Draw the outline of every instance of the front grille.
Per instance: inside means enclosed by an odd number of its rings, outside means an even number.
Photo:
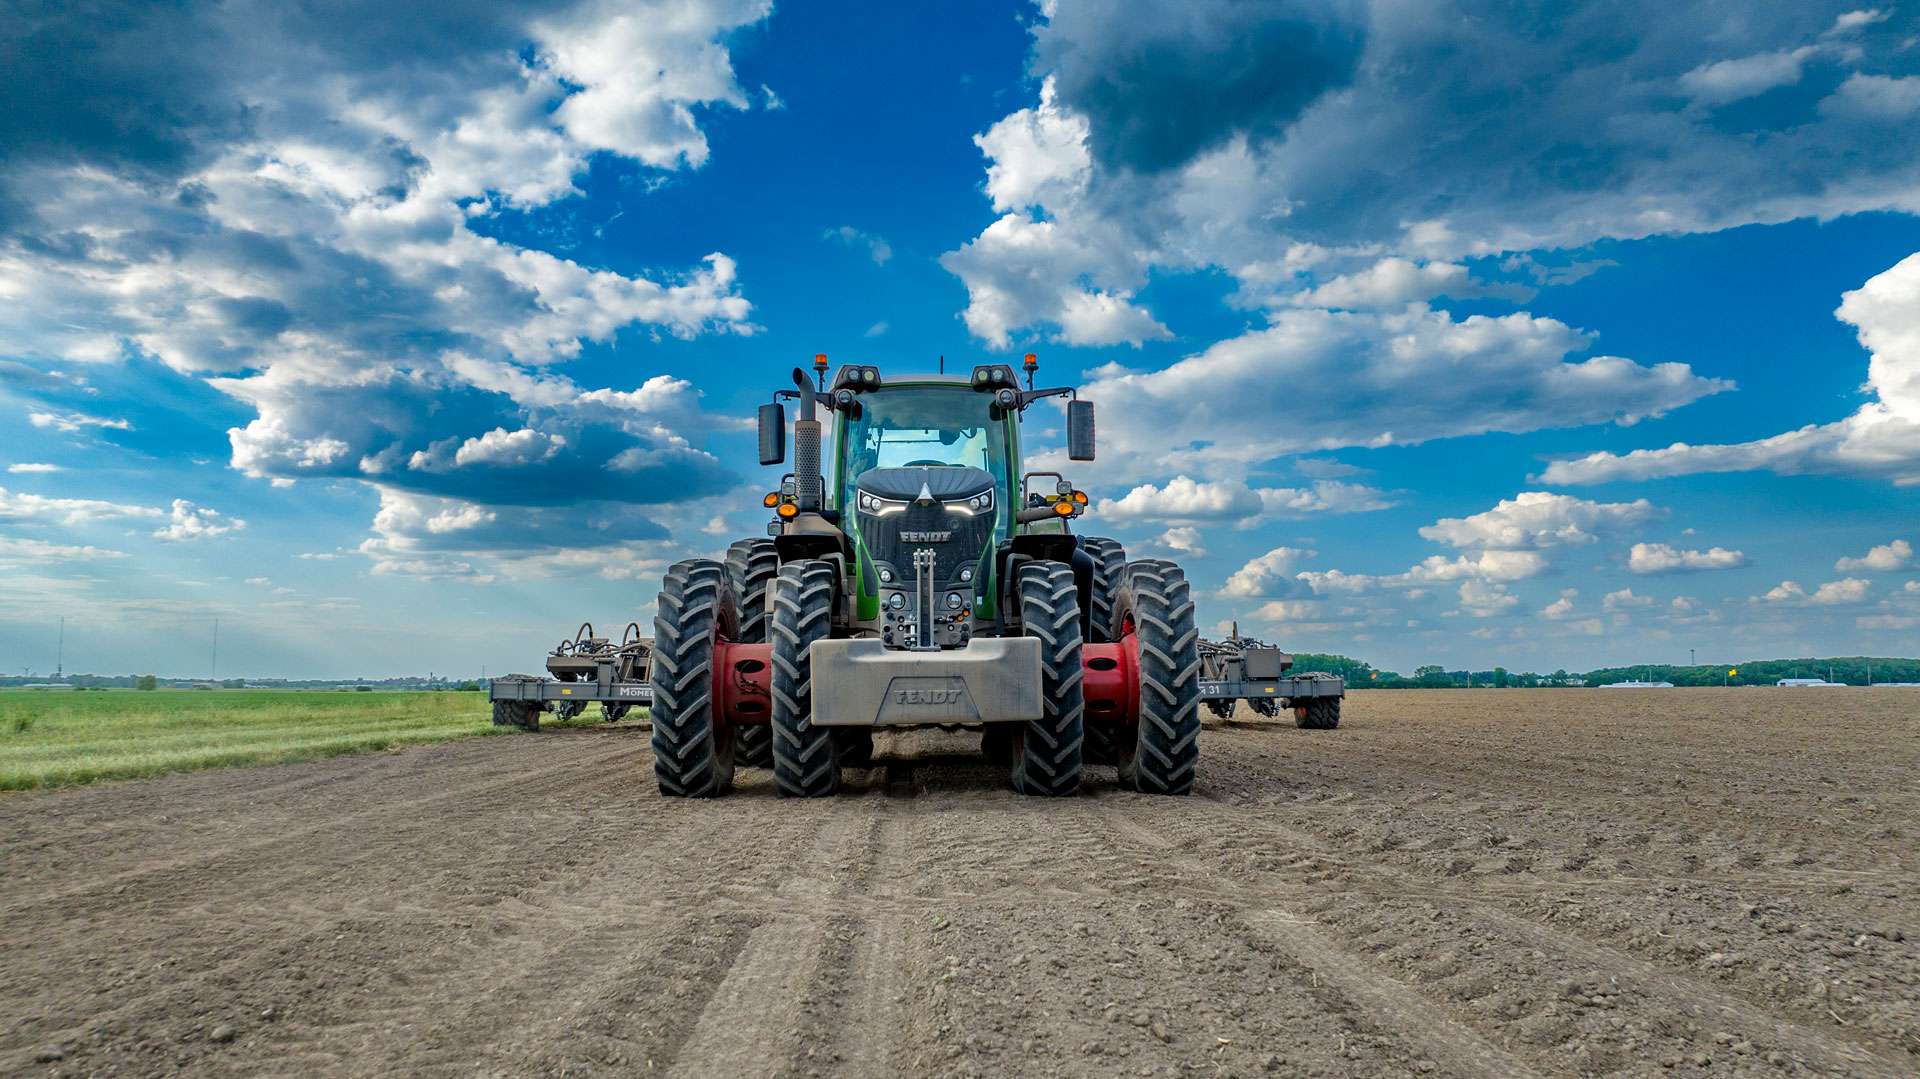
[[[909,503],[905,512],[877,516],[861,511],[858,516],[862,538],[870,554],[877,560],[893,567],[897,581],[911,581],[913,572],[912,552],[924,548],[935,551],[935,585],[943,588],[959,583],[958,573],[962,567],[975,565],[991,540],[996,520],[992,512],[971,515],[949,512],[943,504]],[[910,541],[904,538],[907,533],[950,533],[943,542],[920,538]]]

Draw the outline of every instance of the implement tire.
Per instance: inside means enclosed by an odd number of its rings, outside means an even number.
[[[778,571],[778,559],[772,541],[767,539],[742,539],[731,544],[726,554],[726,565],[737,604],[739,635],[736,639],[742,643],[762,643],[766,641],[770,616],[767,605],[768,590]],[[763,725],[741,725],[734,730],[736,764],[756,767],[772,767],[771,728]]]
[[[1083,774],[1084,712],[1082,638],[1076,581],[1071,567],[1060,562],[1034,561],[1019,566],[1017,585],[1024,635],[1040,640],[1043,719],[1011,726],[1011,783],[1018,793],[1035,796],[1065,796],[1077,793]]]
[[[713,665],[715,646],[719,640],[733,638],[736,608],[725,566],[715,560],[693,559],[677,563],[665,574],[658,600],[651,673],[653,691],[651,744],[654,752],[655,772],[661,795],[676,797],[717,797],[731,789],[735,767],[732,731],[713,706]]]
[[[509,726],[531,731],[539,730],[540,707],[538,702],[503,700],[492,701],[492,723],[496,726]]]
[[[491,704],[491,721],[494,726],[508,726],[531,731],[539,731],[540,717],[543,710],[542,702],[537,700],[493,700]],[[500,681],[518,683],[538,683],[544,680],[536,676],[521,674],[513,674],[505,677]]]
[[[1305,705],[1295,708],[1296,725],[1299,729],[1312,730],[1328,730],[1337,729],[1340,721],[1341,699],[1332,697],[1310,698]]]
[[[1115,729],[1120,785],[1143,793],[1181,795],[1192,792],[1199,755],[1199,656],[1194,604],[1185,574],[1171,562],[1144,560],[1131,563],[1116,600],[1116,625],[1124,629],[1129,623],[1138,641],[1140,690],[1138,725]]]
[[[1097,642],[1109,642],[1115,639],[1112,630],[1112,615],[1114,600],[1126,568],[1124,548],[1119,541],[1104,537],[1082,537],[1079,546],[1093,558],[1095,566],[1091,587],[1088,619],[1082,629],[1086,640]]]
[[[807,560],[787,564],[780,569],[772,588],[773,615],[769,633],[772,674],[771,730],[774,778],[779,795],[790,797],[827,797],[837,792],[840,778],[839,746],[831,730],[812,725],[811,643],[830,636],[833,605],[838,579],[833,563],[824,560]]]

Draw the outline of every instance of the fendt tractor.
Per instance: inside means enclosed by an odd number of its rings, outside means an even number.
[[[1114,765],[1123,787],[1154,794],[1187,794],[1195,782],[1203,701],[1228,714],[1244,698],[1266,713],[1292,706],[1302,726],[1336,726],[1344,682],[1321,674],[1283,676],[1291,658],[1255,642],[1230,642],[1231,657],[1197,634],[1192,589],[1179,566],[1159,558],[1128,560],[1119,542],[1072,532],[1089,499],[1058,471],[1024,471],[1020,434],[1028,408],[1063,397],[1067,458],[1089,462],[1095,454],[1094,406],[1070,387],[1033,388],[1036,357],[1026,356],[1024,387],[1010,364],[976,365],[968,375],[885,375],[874,365],[842,365],[829,383],[824,355],[758,410],[759,457],[765,467],[787,463],[787,402],[794,402],[792,469],[763,501],[772,514],[767,537],[735,541],[723,559],[691,559],[672,565],[661,582],[652,642],[598,640],[587,627],[549,656],[554,681],[519,676],[494,682],[495,721],[535,727],[542,709],[573,713],[593,699],[607,712],[650,701],[656,779],[664,796],[712,797],[730,790],[737,765],[770,767],[781,795],[818,798],[837,791],[843,768],[870,764],[875,728],[979,729],[985,756],[1005,767],[1016,792],[1057,797],[1078,791],[1086,761]],[[632,663],[644,664],[645,686],[635,680]]]

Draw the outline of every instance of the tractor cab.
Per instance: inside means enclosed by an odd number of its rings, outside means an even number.
[[[762,461],[785,459],[783,398],[799,400],[800,420],[794,424],[795,472],[768,501],[776,511],[775,542],[787,551],[843,561],[850,627],[892,648],[923,650],[960,648],[999,622],[1005,556],[1025,533],[1048,533],[1071,549],[1064,523],[1085,505],[1057,475],[1039,497],[1026,496],[1021,472],[1020,421],[1027,407],[1046,397],[1075,395],[1072,388],[1033,389],[1031,355],[1024,389],[1010,364],[980,365],[967,376],[921,375],[886,378],[876,366],[844,365],[826,383],[824,357],[816,357],[814,376],[795,370],[795,390],[783,391],[761,412]],[[1091,404],[1074,399],[1067,406],[1070,457],[1092,457]]]

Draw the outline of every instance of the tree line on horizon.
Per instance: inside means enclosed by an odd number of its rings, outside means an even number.
[[[1672,682],[1675,686],[1772,685],[1782,678],[1821,678],[1853,685],[1893,682],[1920,682],[1920,659],[1893,657],[1844,657],[1748,660],[1725,664],[1644,664],[1599,668],[1582,673],[1511,671],[1501,666],[1483,670],[1450,670],[1438,665],[1424,665],[1407,674],[1373,667],[1365,661],[1335,654],[1295,653],[1294,671],[1323,671],[1345,677],[1349,688],[1409,689],[1414,688],[1580,688],[1636,680]]]

